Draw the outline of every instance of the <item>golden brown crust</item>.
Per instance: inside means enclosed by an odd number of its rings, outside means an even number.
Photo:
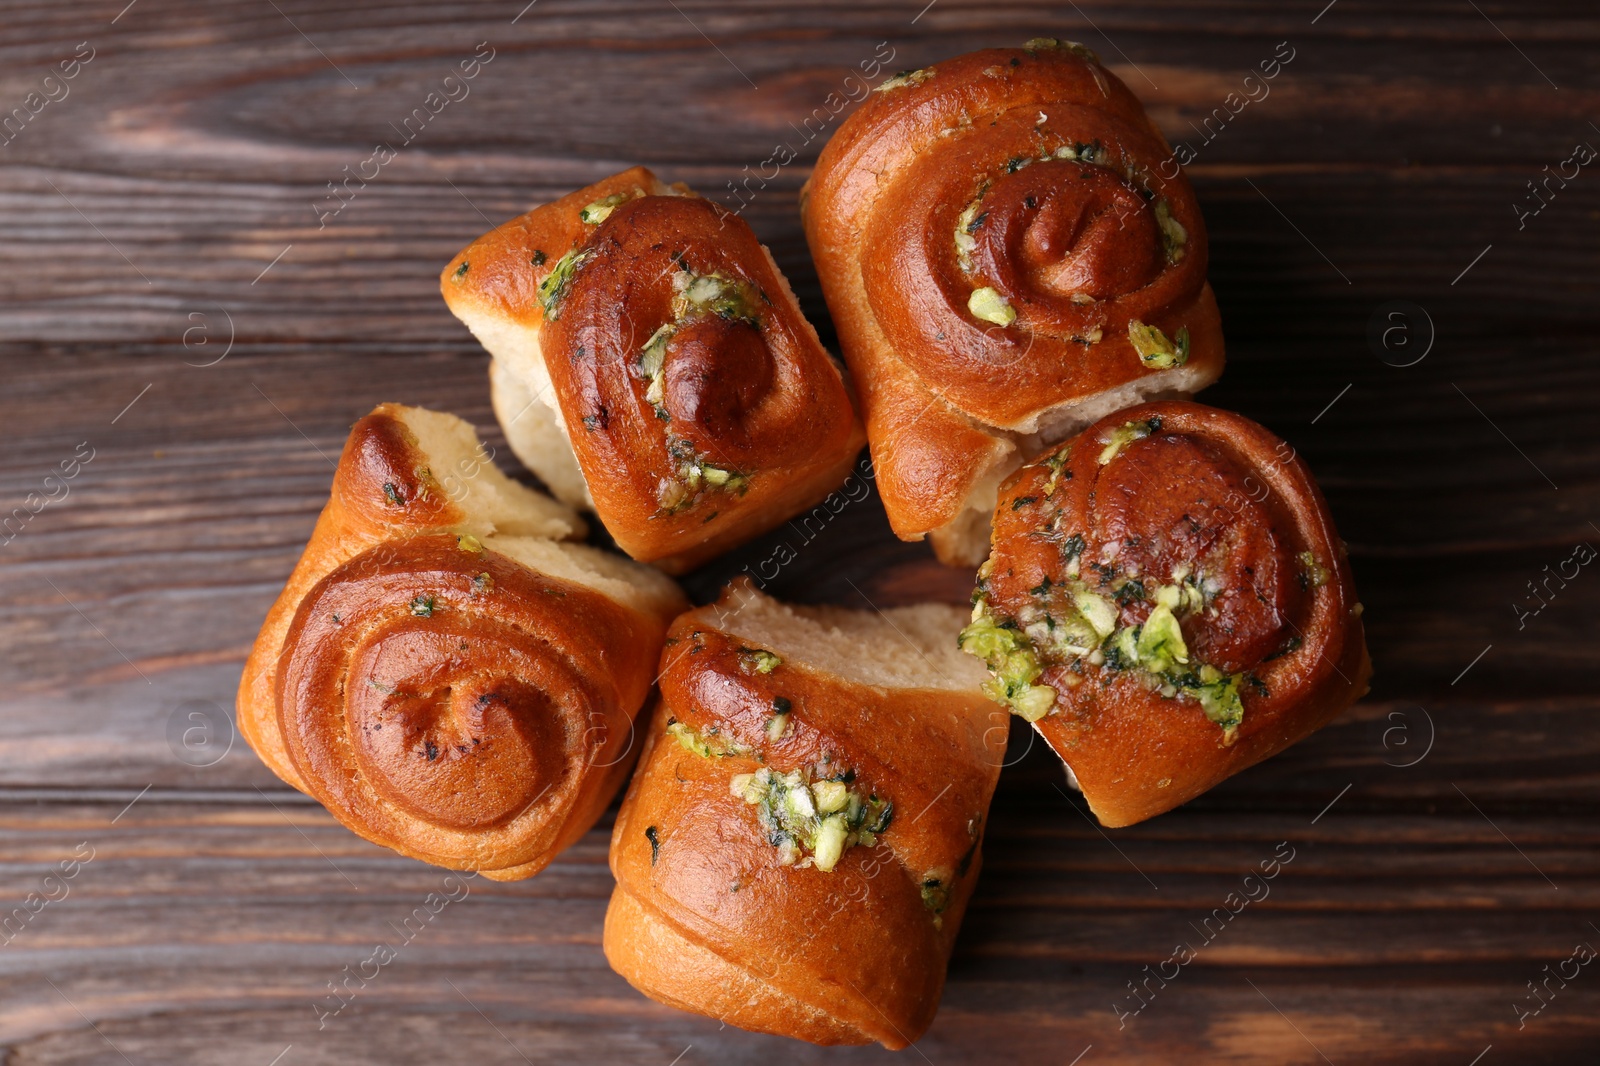
[[[795,999],[758,973],[749,972],[726,960],[625,891],[615,890],[605,916],[604,945],[609,962],[619,974],[641,974],[640,980],[629,979],[654,999],[677,1009],[709,1016],[744,1029],[774,1032],[772,1018],[782,1019],[781,1035],[827,1046],[869,1043],[873,1038],[823,1009]],[[660,964],[670,958],[671,966]]]
[[[974,487],[990,468],[1016,464],[1018,447],[1003,435],[990,433],[934,394],[903,364],[874,347],[853,357],[852,369],[859,383],[877,486],[897,536],[914,541],[957,520]],[[935,536],[934,547],[947,565],[975,565],[977,561],[947,556]],[[929,517],[908,527],[896,523],[910,513]]]
[[[674,623],[663,656],[662,701],[651,724],[649,745],[618,817],[610,858],[618,884],[606,922],[605,949],[612,966],[640,990],[662,1001],[747,1028],[828,1044],[877,1042],[902,1048],[926,1031],[936,1009],[951,946],[978,873],[982,830],[1002,755],[985,700],[975,692],[874,688],[786,658],[767,674],[751,666],[750,649],[717,627],[717,606],[692,612]],[[857,793],[894,803],[888,826],[873,839],[847,847],[831,871],[813,867],[811,854],[788,866],[756,807],[729,788],[734,776],[764,771],[805,773],[812,781],[846,778]],[[691,749],[665,730],[674,722],[734,754],[708,755]],[[788,727],[769,733],[778,697],[790,702]]]
[[[398,405],[383,405],[354,425],[337,466],[329,502],[319,517],[305,550],[270,610],[245,665],[238,704],[238,722],[245,739],[274,773],[287,783],[306,793],[308,787],[286,752],[277,719],[275,684],[284,638],[306,593],[330,571],[353,557],[392,538],[409,527],[445,529],[462,522],[466,517],[447,492],[440,491],[435,478],[423,474],[427,468],[401,418]]]
[[[687,570],[813,505],[844,479],[865,437],[840,371],[824,351],[770,257],[741,218],[709,201],[665,187],[645,168],[635,168],[529,213],[485,236],[458,255],[440,278],[446,301],[468,323],[484,318],[515,325],[536,348],[597,513],[625,552],[675,573]],[[542,294],[539,285],[559,270]]]
[[[577,580],[544,574],[511,556],[528,536],[499,537],[458,503],[405,421],[409,409],[386,404],[355,424],[338,466],[331,498],[289,583],[271,611],[247,663],[239,700],[240,731],[276,774],[319,800],[352,831],[410,857],[499,879],[531,876],[594,822],[633,762],[634,717],[648,694],[667,618],[681,601],[671,596],[655,607],[624,604]]]
[[[1185,402],[1163,402],[1119,411],[1019,469],[1002,488],[994,525],[993,553],[980,574],[980,612],[1021,634],[1044,669],[1035,682],[1054,691],[1055,703],[1035,727],[1071,768],[1095,814],[1109,827],[1132,824],[1177,806],[1319,729],[1366,691],[1370,670],[1350,569],[1321,492],[1294,450],[1262,427],[1236,414]],[[1092,655],[1066,650],[1084,591],[1113,606],[1117,629],[1148,628],[1163,586],[1174,588],[1185,659],[1162,666],[1160,654],[1107,638]],[[1213,717],[1199,695],[1208,665],[1218,673]],[[1234,730],[1226,727],[1230,676],[1243,713]]]
[[[544,320],[538,296],[538,286],[564,254],[583,239],[586,227],[579,217],[584,206],[613,195],[629,195],[636,189],[655,195],[669,195],[673,189],[662,184],[648,168],[633,167],[569,194],[499,225],[464,248],[441,273],[441,291],[446,301],[459,316],[458,306],[493,312],[528,328],[537,328]]]
[[[947,60],[872,95],[826,146],[801,202],[807,235],[847,359],[862,389],[864,410],[892,526],[903,539],[943,530],[1015,461],[1014,449],[1061,438],[1086,421],[1072,412],[1093,410],[1097,397],[1128,394],[1118,406],[1152,393],[1192,392],[1220,374],[1223,350],[1219,315],[1206,278],[1206,233],[1192,190],[1136,98],[1080,45],[1031,43],[1028,49],[988,49]],[[1181,359],[1141,358],[1130,336],[1131,322],[1160,329],[1170,342],[1183,329],[1187,342]],[[940,435],[919,425],[926,412],[951,427],[946,463],[912,465]],[[982,288],[1002,301],[981,318],[968,301]],[[935,540],[947,562],[958,554]]]

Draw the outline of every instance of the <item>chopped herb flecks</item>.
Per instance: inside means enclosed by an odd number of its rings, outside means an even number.
[[[1128,336],[1143,365],[1152,369],[1168,369],[1184,365],[1187,361],[1189,350],[1189,335],[1187,327],[1179,327],[1175,340],[1170,338],[1158,327],[1131,319],[1128,326]]]
[[[1153,209],[1162,235],[1164,249],[1169,263],[1176,264],[1184,257],[1188,235],[1184,226],[1172,217],[1170,205],[1166,199],[1158,199]]]
[[[981,287],[973,291],[968,302],[968,310],[976,318],[1004,327],[1015,321],[1017,315],[1015,310],[1001,293],[990,287]]]
[[[1134,441],[1142,439],[1160,431],[1162,422],[1158,416],[1144,421],[1129,422],[1114,430],[1106,442],[1098,458],[1098,464],[1103,465],[1110,463],[1124,446]]]
[[[864,795],[840,779],[813,780],[808,769],[800,769],[785,774],[764,767],[756,772],[736,775],[730,782],[730,793],[757,808],[758,817],[770,843],[778,849],[778,860],[782,865],[813,866],[826,872],[834,869],[844,852],[854,844],[875,845],[878,835],[886,831],[893,817],[893,804],[873,794]]]
[[[580,220],[587,225],[597,225],[605,220],[617,207],[638,195],[644,194],[642,188],[629,193],[619,193],[608,196],[587,205],[580,212]]]
[[[769,674],[782,663],[782,659],[772,652],[757,648],[741,647],[738,652],[741,668],[748,673],[753,672],[763,674]]]
[[[1129,579],[1116,586],[1109,600],[1072,572],[1067,581],[1043,580],[1028,591],[1032,598],[1013,619],[993,614],[984,595],[975,594],[972,621],[960,634],[961,649],[985,661],[992,675],[983,691],[1028,721],[1035,722],[1051,712],[1058,696],[1053,686],[1036,683],[1048,665],[1070,666],[1060,682],[1070,688],[1078,684],[1083,666],[1102,666],[1110,672],[1129,672],[1165,697],[1197,700],[1205,716],[1223,728],[1224,743],[1231,743],[1244,714],[1238,690],[1246,674],[1226,674],[1211,665],[1193,661],[1179,619],[1205,609],[1218,590],[1212,582],[1192,576],[1185,566],[1174,574],[1175,583],[1154,588],[1144,580]],[[1143,622],[1118,626],[1122,609],[1153,602]],[[1062,549],[1074,559],[1085,549],[1082,535],[1074,535]],[[1116,572],[1114,567],[1100,567],[1102,589]],[[1255,681],[1255,691],[1264,694],[1265,685]],[[986,579],[991,563],[978,571]]]
[[[887,79],[874,88],[873,92],[884,92],[899,88],[919,85],[929,80],[935,74],[935,68],[929,67],[918,70],[904,71],[896,74]]]
[[[554,321],[558,318],[560,304],[566,295],[575,274],[595,253],[591,250],[580,250],[575,248],[561,257],[538,286],[538,298],[546,319]]]
[[[735,742],[721,740],[716,726],[704,731],[699,731],[688,725],[674,719],[669,721],[666,731],[682,746],[695,754],[705,758],[741,756],[750,754],[750,749]]]

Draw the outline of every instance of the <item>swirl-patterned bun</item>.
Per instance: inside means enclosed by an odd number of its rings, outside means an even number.
[[[1206,279],[1208,241],[1193,191],[1135,96],[1079,44],[1037,39],[1024,48],[978,51],[885,81],[828,143],[801,198],[805,229],[843,349],[861,394],[879,487],[894,530],[903,540],[930,537],[941,561],[975,566],[983,557],[997,485],[1024,457],[1116,409],[1150,397],[1188,395],[1217,379],[1223,365],[1223,341],[1216,303]]]
[[[1068,765],[1095,814],[1108,826],[1125,826],[1174,808],[1319,729],[1366,692],[1371,669],[1346,552],[1311,474],[1290,446],[1243,416],[1187,402],[1148,403],[1109,416],[1018,470],[1000,489],[991,556],[979,571],[972,622],[962,633],[962,647],[990,664],[989,693],[1031,723]]]
[[[385,404],[355,424],[335,474],[332,495],[283,593],[273,606],[246,665],[238,702],[240,732],[281,779],[321,801],[347,828],[370,840],[426,862],[506,880],[532,876],[592,824],[618,789],[636,754],[634,719],[649,693],[667,622],[687,604],[670,579],[648,568],[564,539],[583,535],[583,523],[569,508],[508,479],[493,466],[469,425],[451,415]]]
[[[440,275],[445,301],[492,354],[491,377],[495,409],[513,450],[563,501],[594,510],[624,552],[675,574],[691,568],[814,505],[843,480],[866,438],[841,371],[823,348],[768,252],[739,216],[637,166],[501,225],[462,251]]]
[[[604,946],[608,960],[634,987],[661,1002],[745,1028],[826,1044],[878,1043],[902,1049],[928,1029],[937,1007],[951,948],[979,871],[985,819],[1003,757],[1008,719],[979,691],[984,672],[954,647],[964,611],[930,604],[873,614],[836,608],[789,608],[766,598],[741,579],[716,604],[682,616],[671,629],[662,664],[662,700],[613,834],[610,862],[618,883],[605,919]]]

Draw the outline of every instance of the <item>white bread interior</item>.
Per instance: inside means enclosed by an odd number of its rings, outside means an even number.
[[[590,588],[611,600],[652,616],[668,617],[684,607],[682,595],[673,581],[656,569],[584,544],[568,543],[586,533],[585,521],[571,508],[507,477],[493,465],[470,424],[452,415],[419,408],[397,408],[397,414],[412,433],[433,477],[463,516],[454,531],[478,537],[484,546],[543,574]]]
[[[979,660],[958,650],[958,635],[969,619],[969,611],[943,604],[925,604],[881,610],[853,610],[839,607],[787,605],[764,595],[748,582],[735,582],[723,602],[700,610],[718,629],[746,643],[772,651],[780,657],[854,682],[885,689],[929,689],[981,695],[980,685],[989,675]]]
[[[484,546],[547,576],[583,585],[614,601],[646,614],[667,618],[675,615],[687,604],[673,580],[657,569],[591,546],[523,536],[492,535],[483,539]]]
[[[527,329],[512,320],[463,308],[457,313],[492,357],[489,370],[492,405],[512,452],[563,502],[592,512],[593,501],[571,445],[566,423],[547,373],[540,348],[537,329]]]
[[[495,466],[471,424],[451,414],[415,407],[397,407],[394,412],[411,432],[434,480],[450,501],[466,516],[467,531],[479,536],[498,533],[561,540],[581,538],[588,532],[585,521],[570,507],[509,478]]]

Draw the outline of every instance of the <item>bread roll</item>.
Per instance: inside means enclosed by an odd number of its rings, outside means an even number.
[[[637,166],[505,223],[464,249],[440,275],[445,300],[495,357],[490,371],[495,408],[513,450],[564,502],[594,510],[624,552],[674,573],[692,568],[817,503],[844,479],[865,439],[843,376],[821,345],[770,255],[738,216]]]
[[[979,871],[984,822],[1003,756],[1007,720],[979,691],[984,673],[955,648],[964,612],[944,605],[901,608],[880,613],[780,606],[741,581],[717,603],[676,620],[663,655],[661,693],[640,765],[615,824],[610,863],[618,881],[606,918],[604,947],[612,966],[641,991],[659,1001],[746,1028],[826,1044],[877,1043],[902,1049],[925,1032],[936,1010],[953,941]]]
[[[613,796],[635,757],[634,718],[649,693],[667,622],[687,604],[672,582],[658,572],[568,540],[583,533],[583,522],[569,508],[506,478],[489,462],[469,424],[448,415],[386,403],[355,424],[341,457],[329,502],[247,660],[238,700],[239,730],[281,779],[321,801],[343,824],[369,840],[426,862],[505,880],[531,876],[590,826]]]
[[[1216,303],[1207,281],[1207,236],[1195,197],[1162,136],[1131,92],[1082,45],[1052,39],[967,54],[885,81],[840,128],[822,153],[801,200],[806,232],[846,359],[861,394],[879,487],[894,530],[903,540],[930,538],[941,561],[974,567],[983,557],[998,483],[1028,456],[1112,411],[1147,398],[1193,393],[1216,379],[1223,366],[1223,339]]]
[[[972,622],[962,633],[962,647],[991,666],[990,694],[1029,721],[1066,762],[1095,814],[1107,826],[1126,826],[1176,807],[1321,728],[1367,691],[1371,668],[1345,548],[1310,472],[1289,445],[1243,416],[1186,402],[1144,404],[1109,416],[1019,469],[1000,489],[990,558],[980,567]]]

